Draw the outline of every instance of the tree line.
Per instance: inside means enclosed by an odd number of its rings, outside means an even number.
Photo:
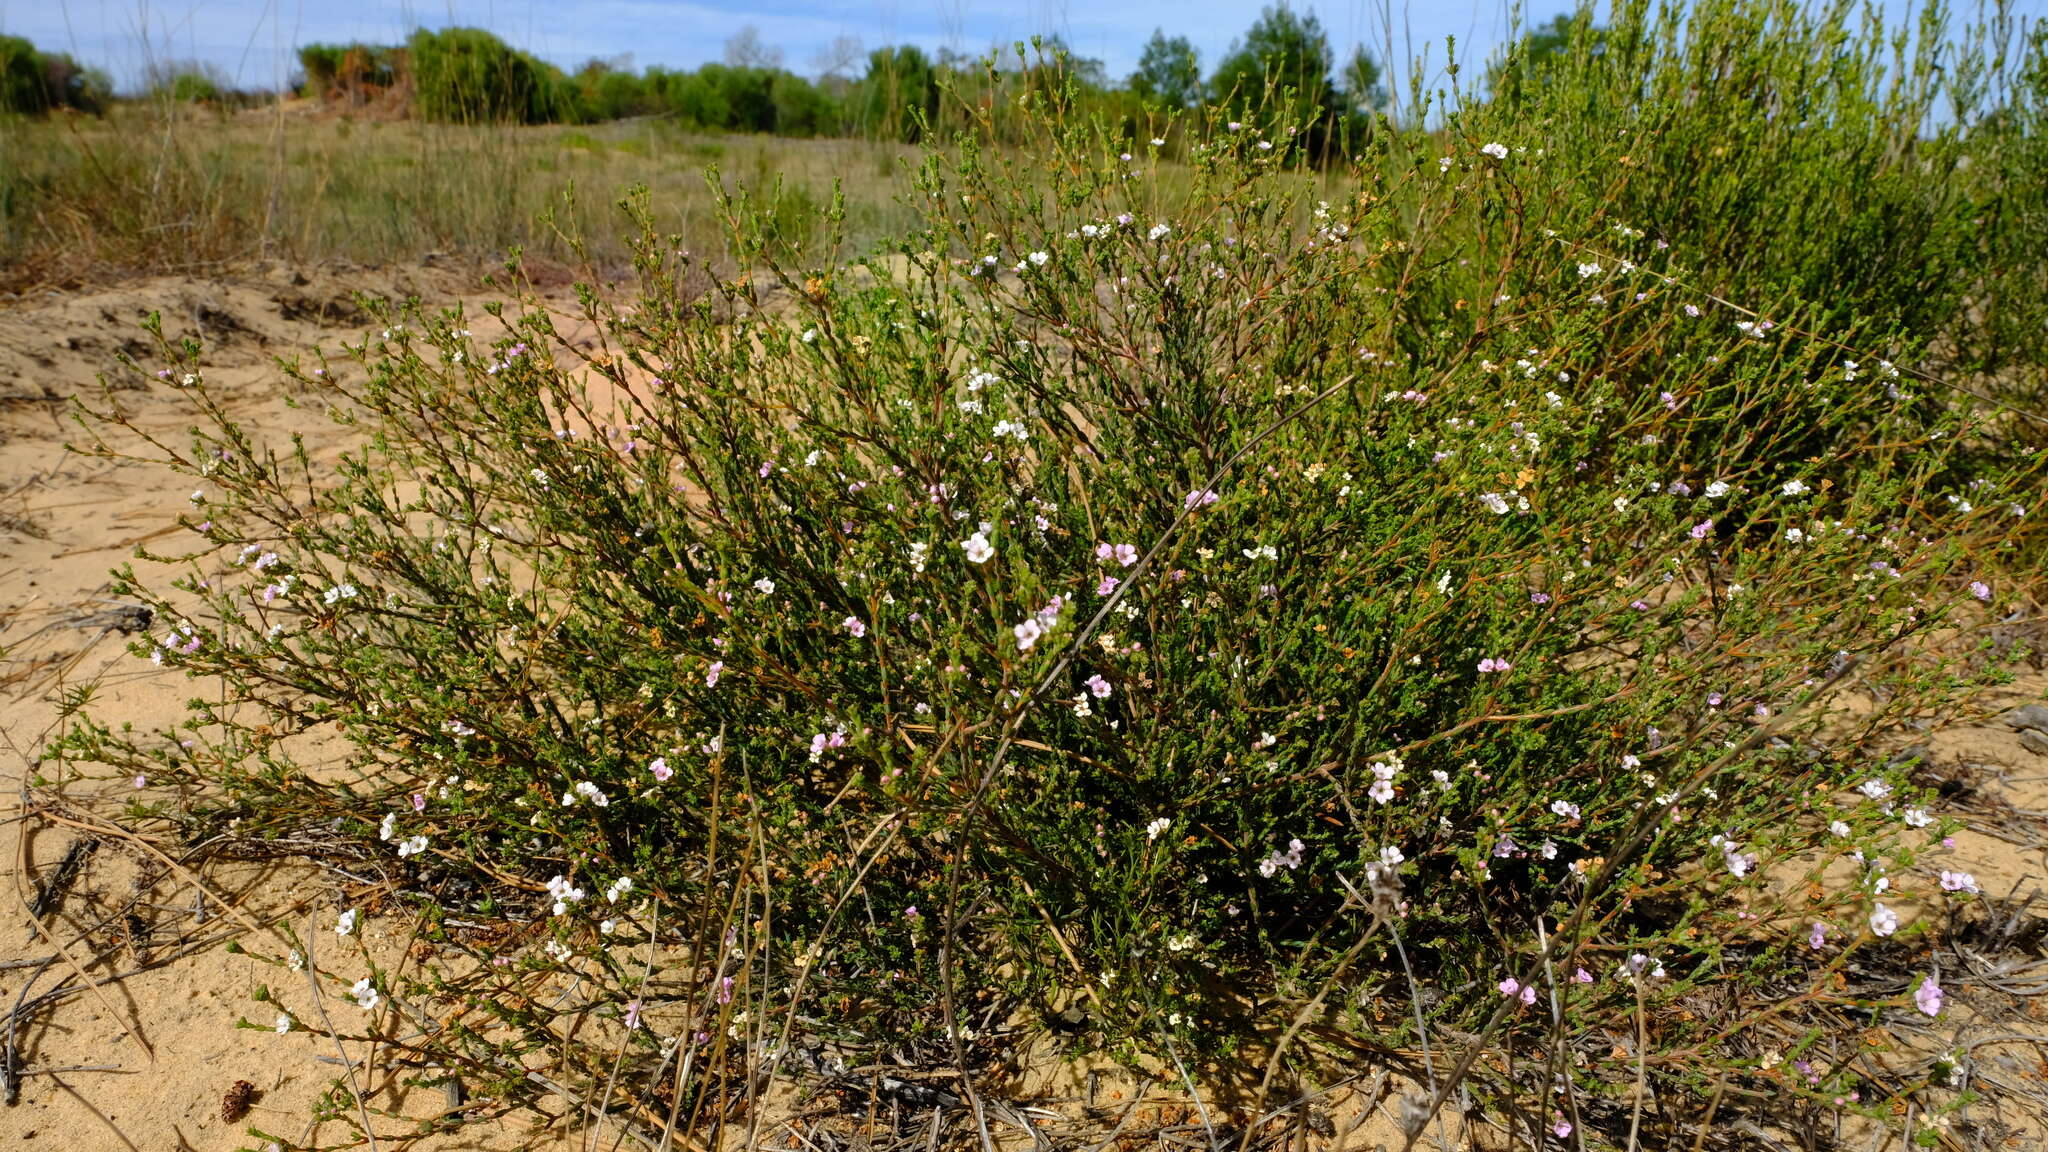
[[[694,69],[644,68],[596,59],[567,72],[479,28],[418,29],[403,44],[306,44],[297,51],[301,74],[292,83],[302,96],[352,108],[380,104],[400,113],[435,122],[593,123],[640,117],[666,117],[692,129],[800,136],[854,136],[910,142],[977,107],[995,107],[1004,92],[1031,88],[1129,123],[1205,104],[1239,117],[1259,116],[1330,137],[1360,131],[1385,102],[1380,63],[1361,47],[1339,63],[1318,17],[1283,4],[1266,8],[1211,69],[1187,38],[1155,30],[1129,77],[1111,78],[1100,61],[1075,55],[1056,37],[1041,38],[993,61],[901,43],[867,50],[843,37],[818,56],[811,76],[798,74],[750,27],[726,43],[723,59]],[[0,111],[40,114],[62,106],[97,112],[112,96],[104,77],[11,37],[0,41]],[[159,65],[145,83],[151,94],[176,99],[246,102],[215,70],[191,63]],[[945,88],[958,99],[941,101]]]

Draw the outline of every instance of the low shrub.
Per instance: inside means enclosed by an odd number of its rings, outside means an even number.
[[[1549,216],[1493,192],[1539,161],[1479,136],[1411,172],[1362,156],[1342,198],[1322,203],[1297,135],[1209,124],[1167,212],[1155,162],[1086,124],[1050,119],[1030,156],[983,152],[966,138],[919,169],[923,228],[853,269],[816,257],[836,240],[777,237],[771,207],[725,198],[736,255],[759,274],[693,293],[679,245],[640,222],[634,284],[580,296],[598,345],[570,345],[538,300],[479,316],[380,304],[383,330],[334,360],[285,367],[366,439],[332,468],[240,428],[209,390],[197,345],[166,346],[166,376],[202,417],[190,444],[153,447],[195,483],[191,550],[119,577],[166,625],[135,652],[205,681],[181,732],[129,732],[82,710],[41,771],[145,775],[186,799],[141,807],[169,835],[339,841],[368,852],[442,956],[401,970],[323,945],[316,974],[360,1003],[332,1021],[286,1008],[286,1026],[385,1038],[514,1102],[555,1090],[714,1127],[745,1068],[773,1067],[797,1030],[982,1067],[990,1021],[1080,1009],[1092,1043],[1118,1053],[1253,1060],[1272,1094],[1317,1053],[1421,1048],[1436,1106],[1487,1044],[1537,1053],[1486,1077],[1541,1097],[1540,1122],[1621,1126],[1641,1062],[1599,1039],[1654,1009],[1657,1085],[1683,1091],[1712,1071],[1833,1107],[1846,1081],[1774,1071],[1742,1038],[1803,1002],[1914,1012],[1911,987],[1857,1000],[1828,983],[1851,953],[1903,930],[1887,904],[1926,890],[1911,865],[1945,830],[1883,747],[1890,727],[1949,709],[2002,668],[1969,634],[2040,482],[2038,458],[1969,453],[1979,425],[1965,406],[1909,403],[1904,373],[1687,291],[1676,257],[1633,221],[1601,218],[1528,247]],[[1455,261],[1415,240],[1488,195],[1489,222]],[[509,920],[487,951],[450,924],[481,909]],[[1430,312],[1450,280],[1512,287]],[[311,736],[340,736],[338,764],[307,759]],[[123,416],[107,411],[99,450],[122,451]]]

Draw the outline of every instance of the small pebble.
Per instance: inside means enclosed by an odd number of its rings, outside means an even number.
[[[2010,727],[2022,730],[2029,730],[2039,733],[2048,734],[2048,706],[2035,703],[2023,706],[2005,714],[2000,718]]]

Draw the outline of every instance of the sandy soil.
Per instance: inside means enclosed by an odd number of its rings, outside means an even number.
[[[266,984],[300,1015],[320,1010],[303,977],[223,947],[231,937],[272,956],[281,951],[264,925],[288,916],[325,942],[336,913],[360,897],[345,877],[304,864],[213,864],[199,877],[177,863],[181,845],[153,843],[118,826],[127,786],[60,781],[61,805],[30,799],[21,782],[56,720],[61,688],[97,680],[99,713],[146,726],[174,720],[199,685],[128,654],[107,574],[138,546],[166,537],[187,505],[187,486],[149,466],[105,462],[65,451],[82,436],[68,409],[73,399],[94,397],[101,372],[127,382],[119,397],[144,428],[176,440],[184,425],[169,391],[118,371],[117,356],[155,361],[136,323],[151,310],[162,314],[168,334],[192,333],[208,341],[209,380],[242,420],[272,436],[302,431],[318,456],[339,450],[343,436],[315,412],[289,405],[270,358],[355,336],[367,319],[349,299],[358,289],[452,301],[473,295],[473,282],[454,270],[315,270],[255,270],[217,283],[165,279],[35,300],[0,314],[0,646],[0,729],[9,788],[23,809],[0,833],[15,895],[0,925],[0,1002],[11,1008],[63,986],[67,991],[21,1021],[10,1038],[20,1098],[0,1108],[0,1148],[196,1150],[303,1146],[345,1138],[343,1125],[309,1123],[314,1104],[344,1073],[332,1042],[271,1030],[277,1007],[252,998]],[[2048,757],[2022,745],[2022,732],[1990,716],[1906,740],[1932,749],[1935,775],[1953,781],[1951,807],[1972,825],[1920,868],[1969,870],[2011,913],[2015,927],[2002,953],[1986,945],[1981,969],[1943,974],[1957,1006],[1953,1041],[1974,1047],[1976,1086],[1988,1096],[1949,1147],[2048,1148],[2048,1127],[2027,1094],[2044,1080],[2037,1042],[2048,1034],[2044,998],[2032,995],[2048,923],[2025,908],[2048,880]],[[1044,1057],[1025,1060],[1017,1085],[1071,1114],[1088,1096],[1112,1111],[1136,1095],[1124,1073]],[[1330,1096],[1325,1114],[1347,1148],[1397,1143],[1389,1083]],[[539,1133],[514,1119],[415,1144],[428,1149],[584,1146],[587,1135],[563,1124]],[[373,916],[363,931],[373,952],[393,959],[406,947],[405,924]],[[72,857],[78,864],[63,897],[32,922],[28,901]],[[409,1116],[445,1107],[439,1091],[396,1089],[380,1102]],[[223,1098],[241,1080],[256,1090],[246,1118],[223,1120]],[[2048,676],[2037,673],[2019,683],[2001,706],[2048,698]]]

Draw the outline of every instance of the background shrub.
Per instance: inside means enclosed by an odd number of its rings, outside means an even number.
[[[408,61],[413,77],[416,114],[427,120],[467,123],[503,121],[539,123],[562,119],[569,108],[566,83],[559,70],[509,46],[488,32],[471,28],[452,28],[439,31],[417,30],[407,42]]]
[[[0,36],[0,114],[42,115],[54,109],[65,108],[96,114],[102,112],[112,97],[111,85],[103,73],[82,67],[68,54],[39,52],[31,42],[21,37]]]

